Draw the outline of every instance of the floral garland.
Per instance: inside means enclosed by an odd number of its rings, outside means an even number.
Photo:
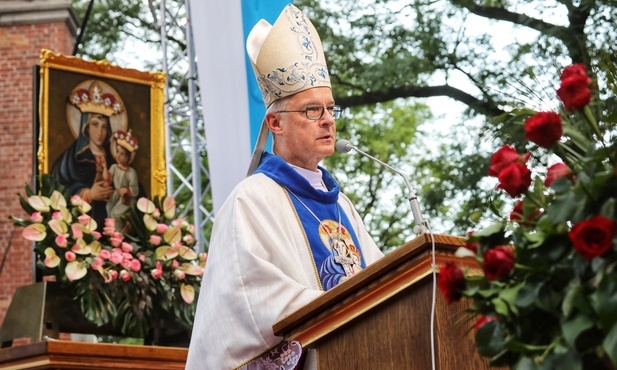
[[[530,115],[524,110],[518,117],[527,117],[524,122],[525,138],[538,147],[546,149],[562,161],[535,171],[540,174],[535,176],[529,168],[533,153],[519,153],[513,146],[503,146],[492,155],[488,174],[498,179],[497,189],[503,190],[515,200],[514,208],[508,217],[480,231],[469,233],[465,247],[456,252],[458,256],[475,258],[484,272],[484,276],[473,276],[453,262],[440,266],[438,283],[447,303],[470,298],[473,303],[468,311],[475,319],[475,336],[478,353],[489,358],[493,366],[508,366],[514,369],[617,369],[617,148],[616,115],[602,111],[599,102],[593,104],[592,82],[584,65],[576,64],[564,68],[557,94],[565,108],[560,112],[540,112]]]
[[[22,208],[30,215],[29,219],[12,217],[16,224],[25,227],[21,235],[34,243],[34,251],[37,257],[37,267],[46,275],[54,276],[56,281],[73,290],[74,299],[78,300],[84,317],[98,326],[111,325],[129,337],[144,338],[162,318],[171,315],[177,323],[190,327],[194,318],[196,301],[207,256],[206,252],[198,254],[195,250],[194,226],[176,216],[176,205],[173,197],[156,198],[152,200],[140,198],[126,216],[132,232],[124,234],[115,230],[115,219],[107,218],[101,232],[97,231],[98,224],[87,214],[92,207],[77,195],[64,194],[64,188],[50,176],[42,174],[39,178],[39,192],[35,193],[28,185],[25,189],[26,196],[19,195]]]

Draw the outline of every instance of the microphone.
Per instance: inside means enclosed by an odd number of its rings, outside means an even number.
[[[348,140],[344,139],[341,139],[336,142],[335,146],[336,150],[342,153],[347,153],[353,150],[366,157],[376,162],[403,177],[408,190],[409,196],[408,198],[415,223],[414,231],[417,234],[424,234],[427,230],[427,226],[425,221],[422,216],[416,194],[412,190],[410,183],[406,175],[382,161],[360,150]]]

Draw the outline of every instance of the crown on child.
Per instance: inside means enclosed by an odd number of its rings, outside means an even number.
[[[113,115],[121,113],[124,109],[122,102],[113,93],[103,93],[98,81],[93,81],[89,88],[90,89],[78,89],[73,92],[70,97],[70,102],[74,105],[83,113],[98,113],[110,117]]]
[[[116,140],[117,144],[121,146],[127,150],[132,153],[138,149],[138,142],[136,138],[132,136],[131,130],[128,131],[128,133],[122,130],[117,130],[113,135]]]

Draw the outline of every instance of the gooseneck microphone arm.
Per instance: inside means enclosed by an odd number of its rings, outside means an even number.
[[[415,224],[414,231],[417,234],[424,234],[427,230],[427,226],[425,221],[422,216],[416,194],[414,192],[406,175],[399,170],[396,169],[384,162],[360,150],[349,141],[344,139],[341,139],[337,141],[335,146],[337,150],[342,153],[347,153],[353,150],[362,155],[374,161],[403,177],[408,190],[409,197],[408,198]]]

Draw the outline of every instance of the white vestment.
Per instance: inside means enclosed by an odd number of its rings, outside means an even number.
[[[268,349],[280,343],[283,338],[274,336],[272,325],[322,294],[320,280],[302,227],[293,209],[291,201],[285,189],[264,174],[255,174],[243,180],[234,190],[216,216],[208,258],[198,301],[186,369],[191,370],[205,369],[209,370],[232,369],[242,366]],[[383,256],[363,225],[362,219],[346,196],[339,192],[339,204],[348,217],[357,236],[365,263],[369,265]]]

